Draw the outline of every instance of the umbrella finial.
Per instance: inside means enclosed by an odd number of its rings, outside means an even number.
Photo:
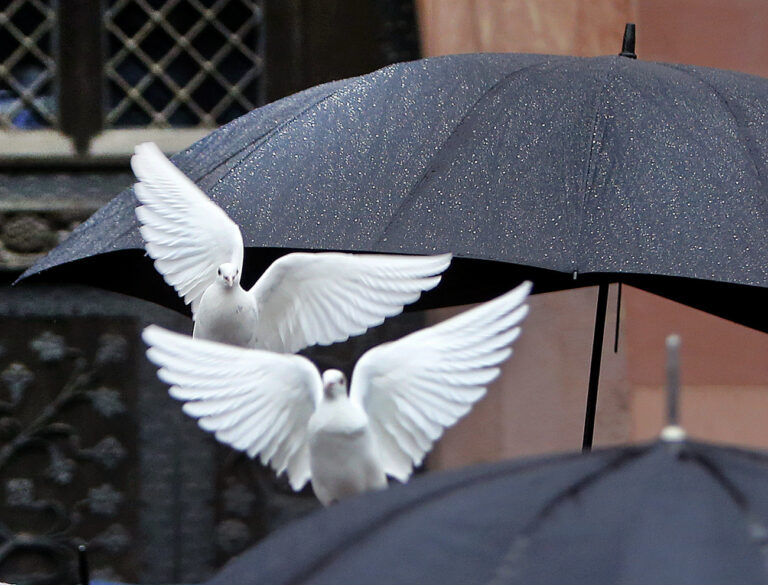
[[[87,554],[87,548],[85,544],[80,544],[78,547],[78,567],[79,585],[89,585],[90,581],[89,568]]]
[[[679,335],[674,334],[668,336],[666,340],[667,354],[667,397],[668,419],[667,426],[661,431],[661,439],[670,442],[677,442],[682,441],[686,438],[686,434],[683,428],[678,425],[679,369],[679,349],[681,340]]]
[[[622,52],[618,55],[634,59],[638,58],[635,52],[635,23],[626,23],[622,45]]]

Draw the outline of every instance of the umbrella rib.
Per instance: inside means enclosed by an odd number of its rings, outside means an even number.
[[[756,175],[760,183],[764,184],[760,170],[758,159],[747,145],[752,141],[749,136],[745,136],[743,131],[744,127],[740,124],[738,119],[725,96],[717,88],[704,78],[692,71],[672,64],[658,63],[664,67],[677,71],[695,80],[708,88],[717,99],[732,118],[735,124],[735,130],[740,139],[739,143],[746,152],[750,161],[751,161]],[[766,192],[764,188],[760,193]]]
[[[510,79],[531,69],[542,67],[552,64],[551,60],[544,61],[522,67],[506,74],[484,91],[467,109],[465,113],[454,127],[436,149],[425,166],[423,171],[418,179],[408,191],[408,192],[401,200],[393,211],[388,221],[384,226],[377,237],[376,243],[381,244],[389,229],[393,224],[395,220],[407,203],[411,201],[420,185],[425,181],[434,162],[441,153],[446,145],[465,122],[479,104],[490,94],[502,84]]]
[[[602,97],[605,93],[614,72],[615,66],[615,62],[611,61],[609,67],[605,73],[600,91],[595,94],[594,113],[590,135],[590,143],[583,185],[581,207],[579,213],[579,221],[577,239],[576,238],[577,249],[572,264],[572,270],[576,276],[579,271],[578,260],[581,256],[583,249],[582,236],[583,232],[586,212],[588,193],[592,192],[594,185],[593,177],[594,175],[594,168],[595,152],[598,148],[597,143],[597,137],[601,116],[600,117],[601,110],[600,106]],[[602,125],[601,137],[605,130],[605,125]]]
[[[750,506],[747,498],[732,481],[730,481],[718,465],[704,454],[695,448],[683,452],[689,456],[691,461],[697,464],[715,480],[725,491],[745,518],[748,529],[748,540],[756,544],[761,555],[764,569],[768,574],[768,527],[759,519]]]
[[[657,443],[638,448],[628,448],[620,452],[618,456],[608,462],[601,468],[588,474],[575,483],[553,496],[542,508],[514,538],[506,553],[497,567],[494,575],[485,585],[508,585],[519,577],[518,566],[534,535],[538,529],[542,527],[547,518],[556,510],[558,506],[569,499],[574,497],[610,473],[614,473],[643,456],[656,447]]]
[[[358,546],[368,539],[380,528],[391,523],[404,514],[426,502],[433,502],[440,498],[444,498],[459,490],[465,489],[482,482],[499,478],[511,473],[524,473],[528,471],[537,471],[541,469],[541,462],[534,460],[506,467],[504,469],[492,468],[490,472],[480,473],[465,480],[424,493],[396,509],[387,511],[377,520],[350,534],[346,534],[343,542],[337,544],[333,550],[319,559],[285,582],[286,585],[302,585],[330,566],[341,556],[347,554],[352,547]],[[570,453],[553,457],[546,462],[548,466],[584,456],[578,453]]]
[[[246,154],[249,154],[260,147],[274,134],[294,122],[312,109],[338,94],[340,91],[349,87],[352,83],[346,83],[308,105],[303,109],[289,118],[282,121],[242,147],[236,150],[203,172],[199,173],[193,180],[196,183],[222,166],[243,152],[252,149]],[[235,167],[233,166],[218,180],[221,181],[231,173]],[[358,78],[353,78],[350,80],[342,80],[353,82]]]
[[[728,446],[718,445],[718,449],[722,451],[728,452],[736,456],[741,457],[752,461],[756,460],[763,464],[768,464],[768,453],[750,450],[736,446]]]

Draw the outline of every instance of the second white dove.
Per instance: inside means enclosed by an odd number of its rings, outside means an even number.
[[[507,358],[529,308],[524,304],[532,285],[526,282],[504,295],[433,326],[368,350],[354,367],[349,395],[345,374],[335,369],[322,374],[303,356],[248,349],[195,339],[150,325],[143,333],[149,359],[160,367],[158,377],[171,386],[170,395],[185,402],[183,411],[199,420],[201,428],[215,433],[216,438],[272,466],[278,474],[287,473],[292,489],[299,491],[310,479],[317,497],[326,505],[347,496],[386,486],[386,475],[405,482],[446,428],[454,425],[485,394],[487,385],[498,376],[500,364]]]

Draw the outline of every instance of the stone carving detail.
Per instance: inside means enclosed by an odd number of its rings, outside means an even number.
[[[125,457],[127,452],[119,440],[112,436],[106,436],[93,447],[81,449],[81,453],[83,457],[90,458],[98,463],[107,469],[115,469]]]
[[[11,507],[28,508],[34,507],[34,485],[32,480],[24,478],[13,478],[6,481],[5,494],[6,504]]]
[[[91,545],[99,545],[113,554],[118,554],[124,552],[131,544],[132,540],[128,531],[119,522],[111,525],[101,533],[91,540]]]
[[[219,489],[218,494],[215,537],[217,552],[216,565],[223,565],[227,560],[260,540],[279,527],[320,507],[309,485],[299,494],[294,493],[285,477],[276,477],[273,470],[239,452],[235,452],[227,445],[217,444]]]
[[[113,197],[135,181],[126,161],[123,169],[79,170],[57,171],[37,165],[31,169],[19,169],[11,172],[0,170],[0,267],[15,269],[26,268],[42,255],[67,237],[72,230]]]
[[[250,531],[248,527],[243,521],[234,519],[227,519],[218,524],[216,537],[218,546],[226,553],[235,554],[240,552],[245,549],[252,539]]]
[[[34,379],[34,374],[22,363],[15,362],[8,365],[0,374],[0,379],[5,383],[10,395],[10,402],[6,405],[7,407],[15,405],[20,401],[26,388]]]
[[[49,331],[44,331],[43,333],[31,341],[29,345],[31,349],[36,351],[40,360],[44,362],[56,362],[60,361],[66,356],[67,348],[63,337],[55,334]]]
[[[51,248],[58,240],[49,223],[44,218],[29,214],[19,214],[5,222],[2,228],[2,237],[4,244],[9,251],[20,253],[32,253],[41,252]]]
[[[123,495],[110,484],[106,483],[98,487],[90,489],[86,501],[89,508],[94,514],[105,516],[115,516],[123,500]]]
[[[109,418],[115,415],[125,412],[125,408],[121,399],[120,392],[114,389],[103,386],[95,390],[90,390],[86,392],[95,410],[105,417]]]
[[[0,266],[12,268],[24,268],[31,265],[36,259],[53,248],[69,235],[73,229],[88,217],[93,210],[89,208],[85,208],[73,215],[71,210],[61,212],[54,210],[39,211],[31,212],[23,211],[0,214]]]
[[[317,506],[310,491],[297,497],[273,472],[204,434],[167,394],[153,367],[141,358],[143,348],[138,334],[146,319],[161,322],[142,305],[141,317],[126,316],[121,305],[116,314],[71,316],[76,309],[62,307],[61,296],[55,296],[55,318],[0,316],[0,582],[74,584],[75,546],[88,543],[92,578],[130,582],[194,583],[205,579],[232,557],[282,523]],[[102,312],[110,305],[100,300],[98,307]]]
[[[120,567],[115,561],[132,543],[131,535],[118,519],[128,495],[122,491],[121,467],[129,452],[118,436],[125,428],[126,407],[122,391],[113,385],[120,380],[118,371],[128,355],[126,338],[113,333],[105,334],[81,348],[70,342],[65,334],[25,323],[25,329],[39,330],[25,339],[21,328],[4,328],[4,333],[14,338],[0,340],[8,350],[0,351],[0,476],[2,480],[0,496],[0,582],[51,580],[63,583],[72,582],[74,550],[87,537],[98,562],[94,563],[95,572],[106,566]],[[29,558],[38,558],[37,567],[47,567],[30,574]],[[119,569],[108,571],[113,578],[122,578]]]
[[[223,498],[224,508],[226,512],[231,513],[240,518],[247,518],[250,514],[256,499],[253,491],[240,482],[230,478],[229,486],[223,491]]]

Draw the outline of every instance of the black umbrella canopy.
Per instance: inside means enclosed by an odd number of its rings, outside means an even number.
[[[765,454],[695,442],[660,441],[649,445],[598,450],[586,455],[568,455],[494,464],[417,478],[409,484],[341,503],[290,525],[226,566],[207,585],[254,585],[258,583],[302,585],[336,585],[340,583],[473,585],[540,584],[628,584],[669,583],[698,585],[768,583],[766,538],[768,522],[768,458]]]
[[[495,464],[419,477],[410,484],[348,500],[286,527],[227,566],[206,585],[249,585],[258,583],[308,585],[347,583],[463,585],[630,584],[667,583],[706,585],[768,582],[768,455],[687,440],[677,420],[679,337],[668,337],[668,425],[657,442],[645,445],[604,449],[585,455],[570,454]]]
[[[236,120],[174,157],[174,162],[197,183],[241,226],[248,251],[244,272],[254,280],[269,262],[289,249],[336,250],[411,253],[453,252],[459,257],[438,290],[426,295],[421,307],[484,300],[527,277],[537,282],[537,292],[620,280],[768,332],[768,315],[761,309],[768,280],[768,80],[734,72],[613,57],[584,58],[511,54],[468,54],[401,63],[367,75],[319,86],[266,106]],[[179,307],[174,294],[156,275],[144,253],[133,210],[137,203],[129,189],[105,206],[23,276],[49,271],[50,278],[92,283]]]

